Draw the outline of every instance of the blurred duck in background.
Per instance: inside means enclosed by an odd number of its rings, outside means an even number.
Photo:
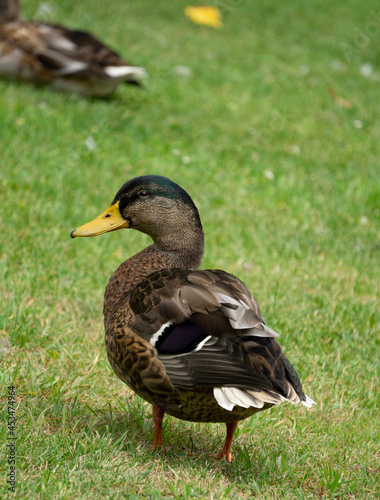
[[[119,84],[126,83],[140,86],[140,81],[146,74],[144,68],[129,64],[116,53],[90,34],[85,32],[68,29],[62,26],[43,22],[27,21],[20,21],[20,8],[18,0],[0,0],[0,77],[15,80],[23,80],[48,85],[54,90],[66,92],[73,92],[87,96],[105,97],[111,94]]]

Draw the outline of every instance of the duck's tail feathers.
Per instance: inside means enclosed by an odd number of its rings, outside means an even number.
[[[75,59],[67,56],[62,53],[48,49],[43,49],[35,54],[38,60],[47,68],[53,71],[56,76],[65,76],[83,73],[91,74],[95,77],[99,77],[110,78],[122,82],[135,83],[138,85],[140,80],[148,75],[143,67],[126,65],[120,66],[106,66],[104,67]]]
[[[259,409],[263,408],[264,404],[278,405],[285,401],[288,401],[294,404],[302,403],[305,406],[309,408],[315,403],[312,399],[305,395],[305,400],[301,400],[294,390],[286,397],[274,392],[268,390],[264,391],[254,391],[246,389],[240,389],[232,387],[222,387],[213,389],[214,396],[220,406],[228,411],[232,411],[235,405],[245,408],[253,407]]]
[[[310,408],[311,408],[313,404],[316,404],[316,402],[306,395],[305,396],[305,400],[301,401],[301,402],[305,407]]]
[[[138,83],[139,81],[147,76],[146,70],[142,67],[134,66],[108,66],[104,68],[106,73],[109,77],[117,79],[121,81]]]

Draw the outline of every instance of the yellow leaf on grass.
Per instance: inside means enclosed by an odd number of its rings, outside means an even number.
[[[215,28],[219,28],[223,26],[221,20],[221,14],[218,8],[210,6],[189,6],[185,8],[185,15],[193,22],[197,24],[205,25],[210,26]]]

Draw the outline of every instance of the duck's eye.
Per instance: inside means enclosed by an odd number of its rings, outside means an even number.
[[[105,216],[105,218],[108,218],[112,215],[108,213],[107,213]]]
[[[139,192],[139,196],[141,197],[145,197],[148,196],[148,192],[145,190],[143,190]]]

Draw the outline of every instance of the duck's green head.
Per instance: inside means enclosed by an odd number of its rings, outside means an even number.
[[[134,228],[149,235],[154,239],[166,233],[175,233],[179,229],[189,224],[194,224],[202,231],[202,227],[197,209],[189,195],[179,186],[166,177],[154,175],[135,177],[125,183],[117,193],[109,208],[94,220],[78,228],[71,232],[71,237],[89,237],[124,228]]]

